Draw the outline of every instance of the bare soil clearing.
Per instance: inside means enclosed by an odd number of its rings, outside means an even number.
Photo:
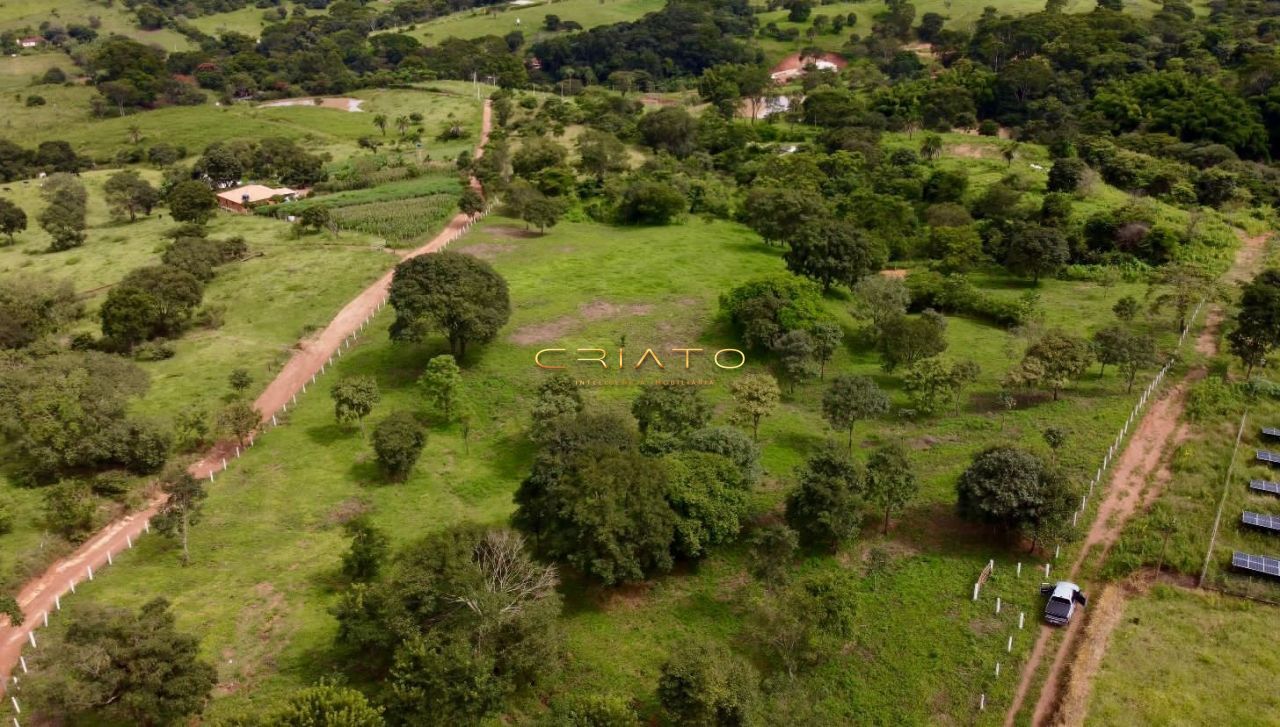
[[[266,102],[259,104],[257,108],[270,108],[302,106],[340,110],[350,112],[361,112],[364,101],[360,99],[341,97],[306,97],[304,98],[292,98]]]
[[[0,685],[7,682],[31,633],[43,623],[43,614],[54,611],[57,598],[90,577],[91,569],[100,569],[112,556],[128,548],[131,542],[148,530],[148,524],[163,502],[163,497],[156,497],[144,509],[115,520],[84,543],[72,554],[54,563],[40,576],[24,585],[16,598],[26,618],[22,626],[0,626]],[[262,413],[264,425],[303,388],[339,348],[386,299],[394,270],[381,277],[340,310],[324,330],[300,343],[287,363],[254,402],[255,408]],[[235,442],[221,442],[188,469],[194,476],[203,480],[223,469],[223,463],[234,458]],[[422,246],[404,253],[402,260],[440,251],[473,220],[459,212],[439,234]],[[474,154],[481,157],[491,129],[491,104],[485,100],[480,140]]]

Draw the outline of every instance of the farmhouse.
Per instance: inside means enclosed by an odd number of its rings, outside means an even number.
[[[246,213],[256,206],[271,205],[293,200],[306,196],[307,190],[296,190],[289,188],[273,188],[262,185],[246,185],[222,191],[216,195],[219,207],[230,212],[241,213]]]
[[[45,42],[45,38],[38,36],[23,37],[19,42],[19,45],[23,48],[34,48],[43,45]]]

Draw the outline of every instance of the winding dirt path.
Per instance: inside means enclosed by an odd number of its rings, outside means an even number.
[[[1178,445],[1187,438],[1190,430],[1182,418],[1188,386],[1206,375],[1204,367],[1197,367],[1149,407],[1113,468],[1105,496],[1075,560],[1063,577],[1074,582],[1087,559],[1095,566],[1100,566],[1132,516],[1151,505],[1172,478],[1167,461]],[[1092,653],[1091,661],[1101,662],[1110,631],[1106,626],[1107,619],[1090,615],[1070,623],[1056,649],[1049,671],[1031,716],[1031,725],[1050,724],[1059,703],[1059,695],[1066,691],[1067,668],[1073,654],[1082,648]],[[1059,629],[1043,624],[1021,673],[1019,683],[1005,719],[1006,727],[1013,725],[1027,698],[1040,665],[1052,648],[1050,642]],[[1247,236],[1240,234],[1242,245],[1225,279],[1234,282],[1247,279],[1264,256],[1269,235]],[[1220,306],[1215,306],[1207,313],[1205,325],[1194,343],[1196,350],[1203,355],[1215,355],[1224,314]],[[1108,595],[1113,602],[1123,598],[1122,593],[1103,591],[1101,606]],[[1088,693],[1085,685],[1075,685],[1072,691]],[[1079,676],[1087,680],[1092,674],[1084,669]]]
[[[59,598],[110,562],[111,557],[130,547],[133,540],[148,530],[148,524],[163,502],[163,496],[153,499],[146,508],[117,519],[102,529],[69,555],[55,562],[38,577],[24,585],[16,598],[26,618],[22,626],[0,626],[0,693],[4,692],[25,645],[30,644],[31,634],[44,623],[44,614],[55,612]],[[300,343],[290,359],[254,402],[264,424],[302,389],[349,337],[353,335],[387,298],[394,270],[386,273],[344,306],[320,334]],[[401,260],[440,251],[469,228],[475,220],[460,212],[433,238],[425,244],[402,255]],[[196,477],[203,479],[223,468],[223,460],[233,457],[234,444],[224,442],[216,445],[188,470]],[[491,104],[487,99],[483,106],[481,135],[474,154],[477,159],[482,156],[491,130]],[[478,188],[478,181],[472,178],[471,185]]]

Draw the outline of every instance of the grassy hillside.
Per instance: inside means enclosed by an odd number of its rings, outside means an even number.
[[[191,45],[186,37],[168,28],[148,32],[137,27],[135,16],[122,4],[93,2],[89,0],[3,0],[0,4],[0,30],[37,31],[42,22],[49,21],[66,25],[73,23],[93,26],[91,18],[98,18],[99,24],[96,29],[100,37],[116,34],[132,37],[142,42],[157,45],[168,51],[185,50]]]
[[[515,30],[522,31],[528,44],[550,34],[544,28],[544,17],[549,14],[557,15],[563,21],[577,21],[584,29],[636,19],[663,7],[666,0],[560,0],[525,6],[498,6],[459,12],[397,30],[418,38],[426,44],[435,44],[446,38],[453,37],[466,39],[489,35],[503,36]]]

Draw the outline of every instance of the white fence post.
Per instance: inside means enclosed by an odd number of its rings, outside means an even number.
[[[1023,629],[1024,625],[1025,612],[1019,612],[1019,630]]]

